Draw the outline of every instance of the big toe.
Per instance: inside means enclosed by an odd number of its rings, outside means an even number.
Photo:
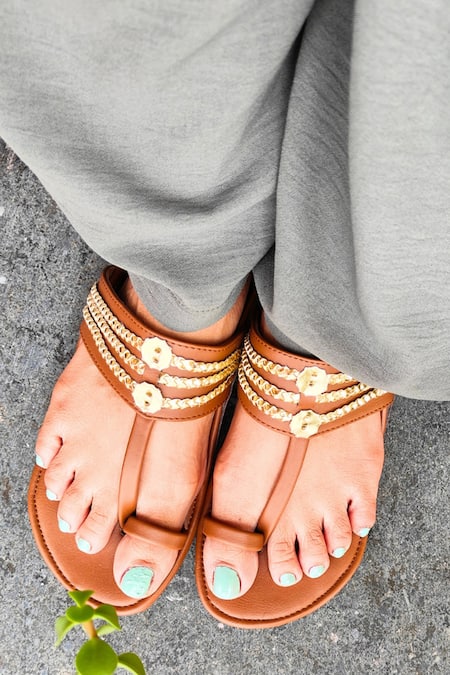
[[[157,591],[171,572],[179,554],[174,550],[158,544],[148,543],[126,534],[119,544],[116,551],[113,568],[115,581],[124,594],[135,599],[143,598],[151,595]]]
[[[214,595],[222,599],[231,600],[244,595],[250,588],[255,580],[258,568],[258,558],[257,553],[235,546],[230,545],[212,537],[208,537],[205,542],[204,551],[204,566],[207,584]]]

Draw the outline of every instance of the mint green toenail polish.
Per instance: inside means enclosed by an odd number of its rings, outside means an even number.
[[[370,531],[371,528],[362,528],[357,532],[358,536],[362,537],[366,537]]]
[[[35,462],[37,466],[41,468],[45,468],[45,465],[43,460],[40,456],[36,454],[35,458]]]
[[[77,546],[79,550],[85,553],[89,553],[91,551],[91,547],[90,543],[86,540],[82,538],[80,538],[76,540]]]
[[[69,533],[71,529],[69,523],[68,523],[64,520],[60,518],[58,518],[58,525],[61,532],[65,533]]]
[[[213,585],[213,592],[218,598],[228,600],[234,599],[239,596],[240,588],[240,580],[238,575],[235,570],[226,566],[217,566],[214,572]]]
[[[291,585],[295,584],[297,580],[295,575],[291,573],[285,573],[281,575],[279,580],[281,585],[285,587],[291,586]]]
[[[46,491],[46,495],[49,500],[54,501],[58,501],[59,498],[58,497],[55,493],[48,489]]]
[[[334,550],[331,555],[335,558],[340,558],[344,556],[345,554],[347,549],[343,547],[341,547]]]
[[[325,571],[325,567],[321,565],[317,565],[319,566],[313,566],[313,567],[309,569],[308,575],[312,578],[317,578],[321,576]]]
[[[120,585],[121,590],[130,597],[137,599],[141,598],[147,594],[154,574],[153,569],[143,566],[131,567],[123,576]]]

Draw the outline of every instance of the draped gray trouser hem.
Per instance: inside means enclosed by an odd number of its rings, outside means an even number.
[[[268,0],[243,2],[116,0],[94,3],[20,0],[0,6],[0,135],[34,171],[87,243],[104,258],[127,269],[144,303],[161,322],[176,330],[195,330],[213,323],[230,309],[250,272],[274,335],[286,348],[310,352],[366,383],[414,398],[450,399],[450,52],[448,3],[444,0]]]

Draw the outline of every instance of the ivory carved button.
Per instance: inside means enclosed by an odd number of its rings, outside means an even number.
[[[313,411],[307,410],[294,415],[290,423],[290,431],[298,438],[309,438],[317,433],[321,424],[321,417]]]
[[[305,368],[299,375],[296,381],[297,386],[299,391],[307,396],[316,396],[326,392],[328,385],[328,375],[325,370],[314,366]]]
[[[160,370],[166,369],[170,364],[172,356],[172,350],[168,343],[157,337],[146,338],[142,344],[141,351],[142,359],[150,368]]]
[[[151,414],[161,410],[163,402],[163,397],[161,391],[151,383],[143,382],[135,385],[132,394],[135,404],[141,411]]]

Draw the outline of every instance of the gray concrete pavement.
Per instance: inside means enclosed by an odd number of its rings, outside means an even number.
[[[337,598],[311,616],[283,628],[249,632],[220,625],[204,611],[195,592],[192,555],[162,598],[145,614],[123,619],[123,631],[112,640],[121,651],[134,650],[140,653],[149,673],[159,675],[180,674],[207,675],[313,674],[354,675],[376,673],[421,675],[450,672],[450,634],[448,609],[450,509],[448,495],[448,461],[450,434],[450,404],[397,399],[392,411],[386,439],[387,458],[380,490],[378,523],[371,534],[365,559],[355,576]],[[58,650],[53,649],[53,621],[67,606],[64,592],[39,557],[29,528],[26,509],[27,486],[34,459],[34,438],[46,409],[54,381],[70,357],[76,341],[80,314],[88,289],[104,263],[82,243],[33,174],[0,141],[0,296],[1,318],[0,347],[1,382],[0,393],[0,580],[0,675],[64,675],[75,672],[71,661],[82,636],[73,632]]]

